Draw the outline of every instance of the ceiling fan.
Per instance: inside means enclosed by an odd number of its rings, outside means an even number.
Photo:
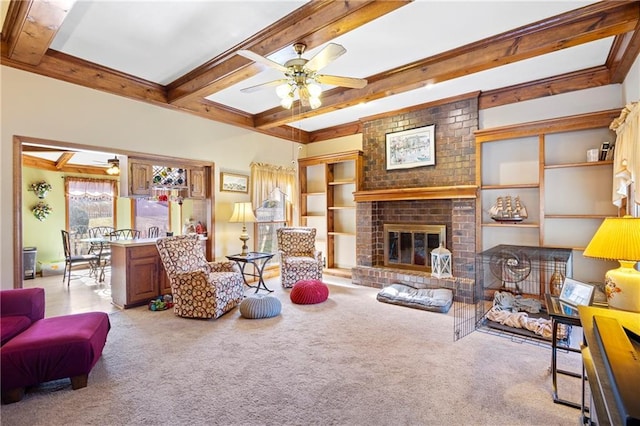
[[[120,172],[120,167],[119,160],[116,155],[115,157],[109,159],[104,163],[100,161],[94,161],[99,164],[107,167],[106,172],[107,174],[112,175],[118,175]]]
[[[322,90],[320,84],[324,84],[352,88],[363,88],[368,84],[366,79],[330,75],[317,74],[320,70],[345,53],[346,49],[338,44],[330,43],[310,59],[306,59],[301,56],[307,48],[304,43],[294,43],[293,48],[298,56],[281,64],[248,50],[239,50],[238,54],[247,58],[283,72],[286,77],[277,80],[242,89],[241,91],[247,93],[269,87],[277,86],[276,92],[281,99],[281,105],[288,110],[292,106],[296,89],[302,106],[310,106],[313,110],[321,105],[320,97]]]

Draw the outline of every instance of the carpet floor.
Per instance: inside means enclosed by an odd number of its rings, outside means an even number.
[[[1,425],[413,425],[578,425],[580,410],[552,403],[549,347],[528,344],[477,331],[454,343],[453,338],[453,312],[440,314],[377,302],[377,290],[326,279],[330,288],[329,300],[317,305],[293,305],[289,299],[289,290],[282,289],[277,278],[266,281],[283,304],[281,316],[256,320],[242,319],[237,308],[216,320],[193,320],[176,317],[171,310],[156,312],[140,307],[110,314],[112,327],[102,356],[90,374],[87,388],[72,391],[69,380],[53,381],[28,390],[23,401],[0,407]],[[561,397],[580,401],[580,379],[568,378],[560,383]],[[580,369],[580,354],[560,353],[560,362],[564,368]]]

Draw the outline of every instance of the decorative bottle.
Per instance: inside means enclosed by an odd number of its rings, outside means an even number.
[[[552,295],[560,296],[564,280],[564,276],[561,272],[559,268],[559,263],[556,261],[554,261],[554,271],[550,279],[549,287]]]

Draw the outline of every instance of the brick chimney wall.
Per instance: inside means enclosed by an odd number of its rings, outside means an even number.
[[[466,98],[405,112],[401,114],[373,119],[363,123],[363,190],[394,189],[417,187],[469,185],[475,184],[475,145],[473,132],[478,129],[478,99],[476,95]],[[474,199],[455,199],[450,200],[422,200],[359,202],[357,206],[356,243],[356,266],[352,272],[353,283],[381,288],[394,282],[408,282],[420,287],[443,286],[448,287],[456,285],[451,281],[447,284],[430,277],[430,273],[383,268],[384,244],[382,228],[384,223],[446,224],[447,228],[447,247],[452,253],[454,276],[473,279],[475,250],[475,209],[476,203]],[[385,134],[427,126],[435,123],[435,165],[406,169],[386,170]]]
[[[474,97],[432,107],[408,112],[395,116],[384,117],[376,120],[363,123],[364,180],[362,189],[367,190],[432,186],[471,185],[475,184],[475,145],[473,132],[478,129],[478,97]],[[435,166],[429,166],[406,169],[386,170],[386,157],[385,134],[427,126],[435,123]]]

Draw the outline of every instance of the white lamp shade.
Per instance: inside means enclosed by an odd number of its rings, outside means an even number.
[[[249,223],[256,222],[256,218],[253,212],[251,202],[235,202],[233,212],[229,222],[234,223]]]

